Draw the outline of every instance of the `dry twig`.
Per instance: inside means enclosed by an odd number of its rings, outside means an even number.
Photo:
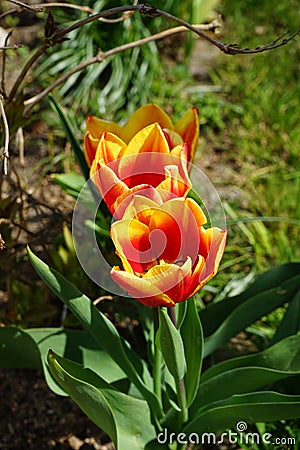
[[[4,146],[2,154],[2,158],[4,161],[4,175],[7,175],[8,162],[9,156],[9,129],[7,120],[3,103],[4,98],[0,93],[0,113],[2,117],[3,122],[5,139]]]
[[[56,81],[43,91],[31,98],[24,101],[24,105],[28,107],[24,109],[24,115],[27,115],[34,105],[40,102],[40,101],[57,87],[65,82],[73,74],[80,71],[89,66],[96,63],[102,62],[109,57],[128,49],[137,47],[153,41],[161,39],[174,34],[187,31],[186,27],[181,26],[170,29],[168,29],[148,37],[119,46],[105,52],[99,51],[97,55],[82,63],[76,66],[56,80]],[[209,24],[199,25],[195,25],[195,29],[214,30],[221,25],[216,21],[214,21]]]
[[[23,8],[25,8],[31,10],[35,12],[42,12],[42,9],[38,7],[34,6],[31,6],[22,2],[18,0],[6,0],[9,2],[17,5]]]
[[[46,50],[49,46],[53,46],[63,41],[65,36],[71,32],[83,26],[96,20],[100,20],[114,14],[132,14],[136,12],[152,17],[157,17],[161,16],[166,18],[193,32],[206,40],[226,54],[234,55],[239,54],[250,54],[263,52],[283,46],[296,37],[300,32],[300,28],[287,38],[280,37],[268,44],[251,49],[245,48],[240,48],[235,44],[225,44],[217,40],[200,28],[159,9],[151,5],[146,4],[136,4],[112,8],[99,13],[93,14],[86,18],[78,21],[62,30],[55,30],[46,43],[44,42],[41,46],[26,64],[12,88],[7,101],[8,103],[12,101],[29,70],[36,61]],[[100,52],[93,58],[80,64],[59,78],[49,87],[33,98],[26,101],[25,105],[31,105],[30,108],[25,109],[25,114],[35,104],[56,87],[61,84],[74,73],[79,71],[92,64],[103,61],[107,57],[127,49],[139,46],[161,38],[165,32],[161,32],[147,38],[123,45],[104,53]],[[174,32],[171,28],[170,35]]]

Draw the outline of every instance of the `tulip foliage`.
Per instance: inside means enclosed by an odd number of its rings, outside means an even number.
[[[11,327],[0,328],[0,337],[5,344],[0,349],[2,366],[12,366],[17,359],[19,367],[43,368],[48,386],[59,395],[69,395],[92,420],[108,434],[118,450],[183,449],[206,443],[207,432],[213,438],[243,421],[249,423],[300,417],[300,394],[279,390],[281,379],[300,377],[299,295],[300,285],[300,264],[292,263],[273,269],[262,275],[242,293],[211,305],[199,313],[194,296],[217,272],[224,251],[227,235],[226,230],[212,225],[205,209],[189,195],[193,186],[190,178],[191,166],[197,143],[199,126],[197,109],[190,109],[175,125],[157,105],[146,105],[135,113],[124,127],[93,117],[88,117],[84,151],[93,184],[98,189],[112,216],[110,235],[118,262],[110,268],[110,277],[126,297],[130,296],[139,313],[139,320],[147,346],[147,356],[140,357],[136,351],[118,332],[114,325],[89,299],[62,276],[28,250],[30,260],[37,272],[54,293],[62,300],[82,325],[82,330],[73,330],[52,328],[21,330]],[[285,305],[286,314],[270,346],[261,352],[210,365],[211,355],[233,336],[276,308]]]

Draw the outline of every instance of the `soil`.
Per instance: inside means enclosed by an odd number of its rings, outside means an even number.
[[[50,391],[45,382],[43,376],[40,372],[32,370],[21,370],[1,369],[0,374],[0,393],[2,400],[0,406],[0,450],[48,450],[55,449],[66,450],[70,449],[77,450],[86,450],[90,449],[101,450],[113,450],[114,447],[105,434],[94,425],[74,403],[70,398],[58,396]]]

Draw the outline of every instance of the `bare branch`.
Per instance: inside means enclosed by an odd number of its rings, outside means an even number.
[[[107,17],[114,14],[121,13],[132,13],[136,11],[151,17],[157,17],[161,16],[166,18],[193,32],[199,36],[205,39],[225,53],[230,55],[258,53],[277,48],[283,46],[296,37],[300,32],[300,28],[296,31],[288,38],[283,39],[279,38],[272,42],[264,46],[257,47],[254,49],[240,48],[234,44],[225,44],[219,41],[195,26],[166,12],[160,10],[155,7],[148,4],[132,4],[134,5],[123,6],[112,8],[90,16],[76,22],[72,25],[62,30],[57,30],[49,37],[48,42],[43,44],[29,60],[23,69],[14,85],[8,98],[8,102],[12,101],[17,91],[28,71],[35,62],[44,52],[49,46],[53,46],[63,41],[64,36],[81,27],[96,20]],[[101,61],[103,57],[98,55],[89,62],[83,63],[58,79],[54,84],[49,87],[50,90],[45,90],[42,97],[66,80],[68,76],[95,62]],[[125,49],[140,45],[151,41],[147,40],[140,40],[139,43],[135,42],[131,44],[126,44],[123,46],[117,47],[116,51],[113,49],[106,53],[106,57]],[[160,39],[158,37],[150,38],[150,40]]]
[[[35,5],[38,8],[56,7],[67,8],[75,9],[84,12],[91,14],[95,11],[91,8],[87,6],[81,6],[73,4],[67,3],[57,2],[53,2],[51,3],[42,3]],[[19,12],[22,10],[22,7],[16,7],[4,12],[0,15],[0,19],[12,14]]]
[[[168,29],[148,37],[119,46],[105,52],[98,52],[98,54],[88,60],[81,63],[57,79],[56,81],[43,91],[31,98],[24,101],[24,105],[29,105],[24,111],[25,116],[31,110],[33,106],[40,102],[43,98],[68,79],[72,75],[95,63],[103,62],[104,60],[113,55],[121,52],[125,50],[141,46],[150,42],[161,39],[174,34],[187,31],[186,27],[182,26]],[[218,21],[214,20],[209,24],[194,25],[196,29],[213,30],[221,26]]]
[[[182,26],[195,33],[217,47],[221,51],[227,54],[233,55],[240,54],[251,54],[258,53],[274,49],[283,46],[296,37],[300,32],[300,28],[297,30],[288,38],[283,39],[279,38],[272,42],[263,46],[256,47],[255,49],[241,48],[234,44],[224,44],[206,33],[185,21],[164,11],[158,9],[150,4],[145,3],[143,4],[131,5],[113,8],[97,13],[76,22],[72,25],[58,32],[54,36],[56,42],[72,31],[78,28],[101,18],[114,14],[132,11],[132,12],[137,11],[145,15],[152,17],[157,17],[162,16]]]
[[[47,3],[41,3],[36,5],[36,7],[41,8],[56,7],[69,8],[78,10],[83,12],[90,13],[90,14],[94,12],[93,9],[87,6],[82,6],[74,4],[69,3],[57,2],[51,2]]]
[[[21,127],[20,126],[17,130],[15,139],[16,147],[19,148],[19,161],[21,166],[25,166],[24,149],[25,149],[24,140],[23,128]]]
[[[0,250],[2,250],[6,248],[5,243],[5,242],[2,237],[0,233]]]
[[[11,50],[9,49],[15,50],[19,49],[21,46],[22,48],[22,44],[14,44],[10,46],[6,46],[0,47],[1,52],[3,49],[3,51],[6,50]]]
[[[42,9],[38,7],[34,6],[31,6],[22,2],[18,0],[6,0],[9,2],[30,10],[31,10],[35,12],[42,12]]]
[[[289,38],[281,39],[281,36],[274,41],[263,46],[256,47],[255,49],[244,48],[240,48],[234,44],[225,44],[215,39],[211,36],[205,33],[201,30],[197,30],[194,26],[185,21],[174,16],[166,12],[160,10],[150,5],[140,5],[145,8],[140,11],[141,12],[152,17],[162,16],[175,22],[185,27],[196,34],[210,42],[212,44],[219,48],[219,50],[225,53],[230,55],[243,54],[253,54],[270,50],[280,47],[286,44],[297,36],[300,32],[300,28],[293,33]]]
[[[13,86],[9,95],[7,102],[8,103],[12,101],[19,87],[24,79],[26,75],[29,70],[41,55],[45,52],[46,48],[47,48],[45,44],[43,44],[31,57],[27,62],[24,67]]]
[[[94,300],[93,303],[95,306],[99,303],[104,300],[108,300],[112,301],[113,299],[113,297],[109,295],[105,295],[101,296]]]
[[[0,113],[2,117],[3,122],[5,139],[3,152],[2,154],[2,158],[4,161],[4,175],[7,175],[8,171],[8,167],[9,151],[9,128],[6,116],[4,107],[3,102],[4,99],[2,95],[0,95]]]
[[[2,58],[2,64],[1,83],[1,93],[5,99],[6,95],[5,82],[5,77],[6,59],[6,53],[4,50]],[[4,45],[4,49],[7,47],[8,41],[12,33],[12,29],[6,36],[5,38]]]
[[[144,5],[128,5],[126,6],[122,6],[108,9],[99,13],[94,14],[84,19],[79,20],[72,25],[64,29],[57,32],[54,36],[56,42],[60,40],[65,36],[71,32],[81,27],[99,19],[105,17],[115,14],[119,13],[123,13],[131,11],[141,11],[141,7]]]

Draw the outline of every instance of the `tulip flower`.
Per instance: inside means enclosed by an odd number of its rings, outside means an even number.
[[[154,104],[148,104],[143,106],[133,113],[128,122],[124,127],[112,121],[106,121],[91,115],[87,117],[86,126],[86,133],[84,143],[84,150],[87,163],[90,167],[94,159],[100,138],[104,132],[108,132],[114,134],[127,144],[128,144],[135,135],[142,129],[154,123],[158,123],[164,131],[170,149],[183,142],[187,144],[187,159],[192,163],[197,146],[199,135],[199,116],[197,108],[191,108],[173,125],[169,116],[158,106]]]
[[[92,178],[99,190],[112,214],[117,218],[121,217],[121,213],[129,202],[130,196],[143,190],[143,195],[155,199],[155,188],[159,191],[164,191],[164,201],[174,196],[181,197],[186,196],[191,185],[187,170],[187,149],[186,144],[178,145],[170,150],[165,136],[160,126],[156,123],[139,131],[128,144],[128,145],[117,136],[108,132],[104,132],[100,139],[90,173]]]
[[[143,304],[153,307],[162,306],[170,307],[191,297],[203,287],[216,273],[224,251],[227,232],[216,227],[204,228],[206,218],[205,214],[196,202],[189,198],[173,198],[164,202],[155,202],[150,199],[136,194],[125,211],[122,219],[113,223],[111,229],[111,236],[116,248],[116,253],[120,258],[124,269],[116,266],[111,270],[112,279],[133,297]]]

